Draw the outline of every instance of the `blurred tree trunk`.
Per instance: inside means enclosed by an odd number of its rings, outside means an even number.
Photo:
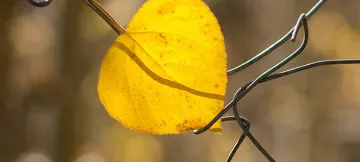
[[[0,22],[4,22],[0,27],[0,37],[3,39],[0,39],[0,161],[3,162],[13,161],[17,154],[23,151],[24,145],[24,127],[23,118],[24,113],[13,104],[10,91],[9,84],[9,78],[10,56],[11,49],[10,44],[7,38],[8,33],[5,33],[8,31],[7,26],[9,20],[11,20],[12,16],[13,7],[16,3],[16,1],[0,1]]]
[[[83,7],[85,7],[82,1],[67,0],[66,2],[65,9],[63,34],[62,61],[61,77],[63,82],[62,87],[64,93],[62,94],[60,99],[61,107],[59,119],[58,133],[58,149],[56,161],[59,162],[65,162],[74,161],[75,155],[75,151],[78,150],[83,141],[82,142],[83,125],[80,124],[84,119],[81,112],[81,105],[79,91],[80,84],[83,78],[89,70],[89,57],[79,49],[79,43],[81,41],[78,35],[79,27],[78,19]]]

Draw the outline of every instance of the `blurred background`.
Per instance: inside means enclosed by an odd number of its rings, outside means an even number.
[[[139,134],[124,128],[106,113],[97,96],[97,79],[101,59],[117,37],[116,33],[97,15],[80,0],[55,0],[50,6],[43,8],[32,7],[26,0],[2,0],[0,6],[0,162],[193,162],[217,162],[224,161],[242,131],[235,122],[223,122],[224,132],[220,136],[210,132],[199,135],[189,133],[173,136],[156,136]],[[360,162],[360,66],[360,65],[337,65],[316,68],[287,77],[259,85],[239,102],[240,113],[252,122],[251,130],[255,136],[278,162]],[[296,22],[300,14],[307,11],[315,4],[317,0],[205,0],[220,22],[226,41],[229,68],[236,66],[258,53],[284,35]],[[301,55],[282,69],[289,68],[314,61],[325,59],[348,58],[360,58],[360,2],[356,0],[328,1],[309,21],[310,38],[309,45]],[[296,43],[288,42],[255,65],[230,77],[227,92],[226,103],[230,100],[237,89],[292,52],[301,42],[302,32]],[[145,0],[98,0],[124,27]],[[255,147],[246,139],[235,156],[234,161],[251,162],[261,162],[266,160]]]

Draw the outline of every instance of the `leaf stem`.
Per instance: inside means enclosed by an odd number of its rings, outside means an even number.
[[[83,0],[83,2],[84,2],[92,9],[109,24],[118,35],[119,35],[126,32],[126,29],[119,24],[102,6],[102,5],[95,0]]]

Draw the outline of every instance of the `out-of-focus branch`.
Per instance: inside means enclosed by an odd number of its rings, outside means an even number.
[[[75,0],[67,0],[64,13],[64,20],[62,44],[61,53],[62,62],[61,75],[61,82],[62,87],[58,87],[64,90],[59,100],[60,108],[57,144],[57,156],[55,161],[62,162],[74,161],[75,151],[78,150],[83,139],[82,134],[84,128],[77,125],[78,122],[85,120],[81,115],[80,102],[80,97],[78,94],[78,90],[83,77],[89,69],[88,61],[89,59],[89,54],[83,54],[79,47],[78,42],[82,42],[81,41],[78,35],[79,31],[79,15],[84,7],[83,2]]]
[[[6,24],[10,19],[11,21],[13,8],[17,1],[0,1],[0,12],[1,10],[0,18],[0,22],[3,22],[0,26],[0,37],[3,39],[0,39],[0,161],[9,161],[13,158],[19,153],[23,150],[24,142],[24,133],[20,132],[24,131],[23,126],[22,119],[17,118],[23,115],[23,111],[19,110],[20,111],[15,110],[10,102],[11,99],[10,96],[9,78],[10,59],[10,55],[11,49],[10,43],[7,38],[8,32]]]

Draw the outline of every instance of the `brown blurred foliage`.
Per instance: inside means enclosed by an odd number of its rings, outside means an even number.
[[[96,85],[100,61],[117,36],[106,23],[79,0],[56,0],[46,8],[34,8],[24,0],[0,1],[0,162],[119,162],[169,162],[198,161],[217,162],[225,160],[241,131],[235,123],[224,123],[224,133],[220,136],[208,132],[201,135],[186,134],[174,136],[155,136],[139,134],[124,128],[107,114],[97,98]],[[360,161],[360,82],[360,69],[358,65],[320,67],[261,85],[253,90],[239,104],[241,114],[252,121],[252,132],[277,161],[306,162],[326,161],[331,162],[356,162]],[[247,60],[278,39],[294,25],[300,13],[305,12],[315,4],[316,0],[256,0],[252,1],[240,0],[206,0],[220,22],[226,41],[230,68]],[[289,68],[316,60],[342,58],[360,58],[360,3],[355,0],[329,1],[309,20],[310,41],[306,50],[285,68]],[[230,100],[235,91],[243,84],[251,80],[294,50],[299,43],[287,43],[255,65],[229,78],[226,102]],[[103,0],[99,2],[122,24],[126,24],[144,0]],[[234,161],[256,162],[266,160],[249,141],[245,141],[236,155]]]

